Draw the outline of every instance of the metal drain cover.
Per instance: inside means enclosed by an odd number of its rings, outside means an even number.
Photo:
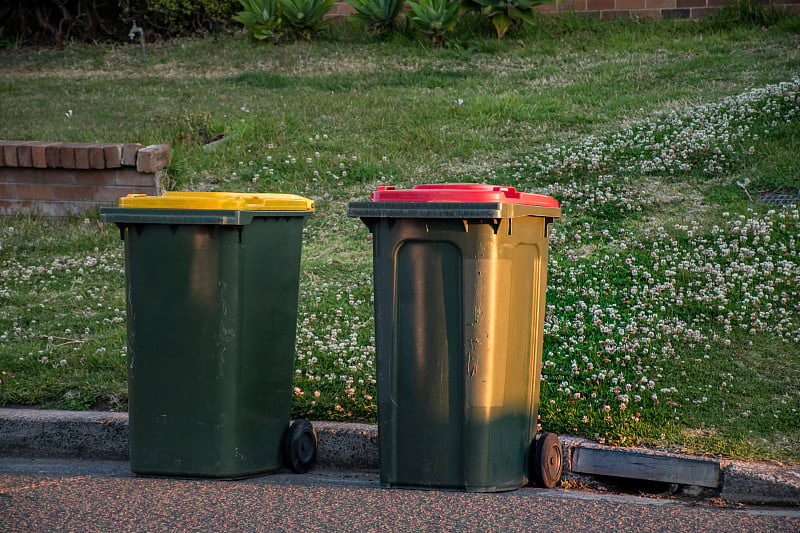
[[[773,205],[781,205],[800,204],[800,190],[794,194],[782,192],[765,192],[759,194],[759,200],[763,203]]]

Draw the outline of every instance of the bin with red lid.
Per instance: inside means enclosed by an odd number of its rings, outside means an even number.
[[[376,346],[380,479],[384,487],[445,488],[481,492],[516,489],[533,479],[540,486],[555,486],[561,475],[561,446],[555,434],[536,434],[550,225],[561,214],[558,202],[552,197],[520,192],[513,188],[478,184],[435,184],[403,189],[379,187],[366,202],[350,202],[348,216],[361,218],[373,235]]]

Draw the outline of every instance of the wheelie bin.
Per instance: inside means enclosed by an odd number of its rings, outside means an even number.
[[[485,492],[515,489],[532,479],[541,486],[555,486],[561,475],[561,445],[556,435],[537,433],[549,226],[561,214],[557,200],[548,196],[516,192],[515,188],[475,184],[420,185],[404,190],[379,186],[367,202],[350,202],[348,216],[361,218],[373,235],[373,254],[380,477],[383,487],[441,488]]]
[[[101,209],[101,220],[118,224],[125,251],[130,447],[130,469],[138,474],[235,478],[276,470],[287,464],[298,472],[308,471],[316,457],[316,434],[307,421],[290,422],[302,229],[306,218],[314,211],[314,201],[289,194],[197,193],[168,192],[161,196],[131,195],[120,199],[118,207]]]

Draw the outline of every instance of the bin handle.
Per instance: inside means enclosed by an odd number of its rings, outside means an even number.
[[[495,186],[493,189],[494,192],[502,192],[507,198],[511,198],[518,199],[521,197],[521,193],[517,192],[515,187],[505,186]]]

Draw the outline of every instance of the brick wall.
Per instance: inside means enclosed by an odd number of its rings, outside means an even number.
[[[606,19],[613,19],[622,17],[631,18],[666,19],[670,18],[697,19],[709,14],[727,4],[735,2],[737,0],[564,0],[557,4],[545,4],[537,8],[544,13],[559,13],[572,11],[578,13],[584,13]],[[800,0],[756,0],[755,3],[772,6],[777,9],[786,9],[795,13],[800,13]]]
[[[665,19],[670,18],[698,19],[729,3],[737,0],[563,0],[559,3],[543,4],[537,8],[544,13],[559,13],[570,12],[583,13],[605,19],[613,19],[622,17],[631,18]],[[795,13],[800,13],[800,0],[755,0],[755,3],[772,6],[779,9],[787,9]],[[345,17],[353,14],[356,10],[341,0],[334,7],[328,15],[336,17]]]
[[[0,141],[0,216],[22,213],[35,213],[48,216],[62,216],[79,213],[101,206],[115,206],[119,198],[131,193],[161,194],[160,175],[170,162],[171,152],[168,145],[144,146],[137,144],[66,143],[27,141]]]

